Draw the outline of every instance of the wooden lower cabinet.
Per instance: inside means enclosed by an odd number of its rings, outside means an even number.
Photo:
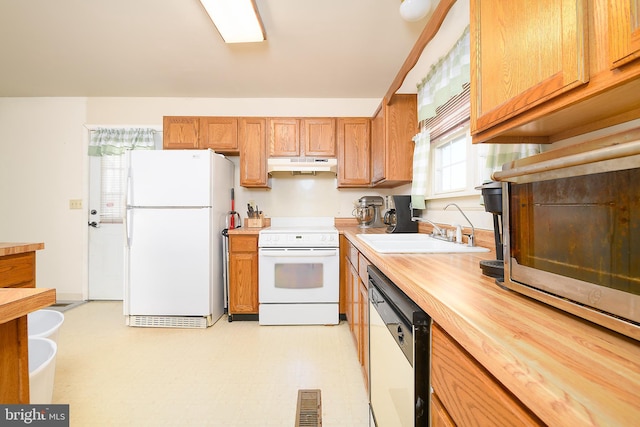
[[[229,235],[229,306],[228,315],[241,314],[258,314],[258,234],[253,235]]]
[[[431,406],[432,407],[432,426],[540,426],[545,425],[467,352],[437,324],[433,322],[432,331],[431,381],[433,390]]]
[[[362,370],[366,388],[368,389],[369,355],[369,339],[368,286],[368,275],[366,272],[366,267],[369,263],[367,259],[349,242],[345,239],[343,254],[345,270],[345,297],[346,315],[349,326],[353,336],[358,357]],[[363,268],[367,278],[363,281],[362,274]]]
[[[447,411],[435,393],[431,395],[431,402],[430,406],[431,412],[431,427],[455,427],[455,424],[449,415]]]

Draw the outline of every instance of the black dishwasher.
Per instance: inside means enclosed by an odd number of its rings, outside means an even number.
[[[374,266],[369,266],[369,377],[370,393],[369,397],[372,425],[377,427],[416,426],[429,426],[430,392],[430,337],[431,319],[418,305],[409,298],[388,278]]]

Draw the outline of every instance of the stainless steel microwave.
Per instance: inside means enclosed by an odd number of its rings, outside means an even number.
[[[505,275],[503,286],[640,341],[640,129],[635,131],[564,149],[545,153],[505,165],[502,171],[494,174],[494,179],[503,181],[503,228]]]

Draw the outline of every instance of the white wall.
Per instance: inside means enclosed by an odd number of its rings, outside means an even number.
[[[85,210],[69,210],[69,199],[83,199],[86,191],[85,151],[83,145],[83,125],[86,115],[86,100],[82,98],[0,98],[0,242],[44,242],[45,249],[36,253],[37,287],[56,287],[58,294],[78,297],[81,292],[83,277],[86,273],[86,249],[87,223]]]

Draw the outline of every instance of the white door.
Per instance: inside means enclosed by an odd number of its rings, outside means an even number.
[[[123,300],[124,269],[124,227],[122,222],[102,223],[101,218],[102,172],[102,157],[89,157],[89,193],[88,216],[89,229],[88,238],[88,296],[90,300]],[[105,176],[110,174],[106,171]]]
[[[99,157],[89,156],[89,189],[87,218],[89,230],[88,235],[88,299],[93,300],[123,300],[125,263],[124,198],[126,190],[126,159],[124,154],[119,155]],[[162,134],[160,126],[154,135],[155,150],[162,150]]]

